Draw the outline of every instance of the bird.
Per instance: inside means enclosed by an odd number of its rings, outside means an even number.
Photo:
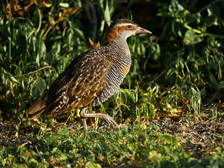
[[[44,92],[43,96],[39,99],[30,107],[26,111],[30,119],[42,113],[48,115],[57,115],[66,113],[76,109],[80,109],[79,113],[82,119],[83,125],[86,129],[88,129],[86,121],[87,118],[103,118],[110,126],[110,124],[114,127],[120,127],[115,120],[108,115],[103,113],[86,113],[86,108],[97,106],[104,102],[115,93],[129,71],[131,64],[131,54],[126,39],[132,35],[141,33],[152,34],[149,30],[143,28],[126,18],[122,18],[114,21],[108,28],[105,33],[104,44],[101,46],[96,48],[92,48],[76,57],[68,66],[53,82],[47,91]]]

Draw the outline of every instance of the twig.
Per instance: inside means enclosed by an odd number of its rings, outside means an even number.
[[[170,66],[166,66],[168,67],[161,73],[152,81],[148,84],[150,84],[154,82],[162,75],[169,69],[167,68],[170,68],[173,63],[177,61],[178,58],[182,55],[183,55],[183,51],[181,54],[179,54],[175,60],[176,61],[172,61],[169,65]],[[168,59],[170,60],[171,58]],[[169,62],[170,62],[170,61],[169,61]]]
[[[150,84],[154,82],[162,75],[166,72],[168,68],[170,68],[171,65],[169,65],[164,71],[157,76],[154,80],[149,83]]]
[[[20,164],[22,161],[22,152],[21,148],[29,143],[32,143],[29,141],[27,142],[26,142],[19,146],[20,152]]]
[[[200,13],[212,5],[210,4],[207,5],[198,11],[197,13]],[[219,2],[224,0],[217,0],[211,3],[214,4]]]
[[[27,73],[27,74],[18,75],[15,77],[22,76],[26,76],[37,72],[43,69],[50,68],[53,66],[46,66],[44,67],[43,67],[39,69],[32,72]]]
[[[130,0],[129,2],[128,0],[128,3],[126,7],[118,14],[113,18],[115,19],[120,18],[127,10],[128,9],[129,9],[134,2],[134,0]],[[120,3],[127,3],[125,1],[121,1]]]
[[[43,161],[45,161],[45,160],[41,155],[36,145],[35,144],[35,148],[38,154]]]

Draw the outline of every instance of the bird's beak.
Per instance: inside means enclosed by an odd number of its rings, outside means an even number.
[[[153,33],[141,27],[139,27],[136,29],[136,33],[142,33],[151,34]]]

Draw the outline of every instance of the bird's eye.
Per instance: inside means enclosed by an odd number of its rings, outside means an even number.
[[[127,28],[131,28],[133,26],[129,25],[128,24]]]

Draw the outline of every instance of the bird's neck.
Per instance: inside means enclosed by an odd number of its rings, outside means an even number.
[[[130,51],[127,43],[126,38],[115,38],[113,41],[109,42],[112,46],[113,45],[114,48],[118,48],[122,53],[128,56],[130,56]]]

